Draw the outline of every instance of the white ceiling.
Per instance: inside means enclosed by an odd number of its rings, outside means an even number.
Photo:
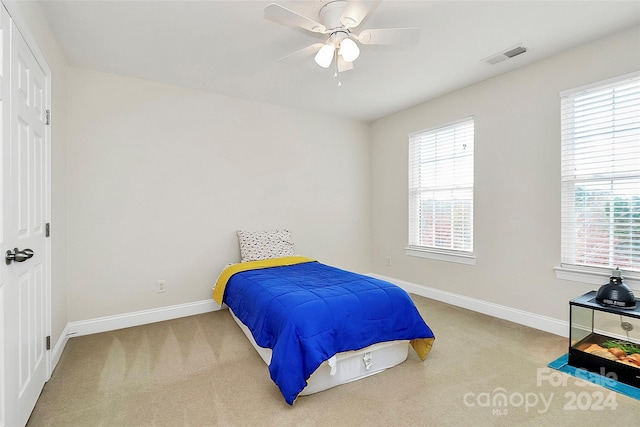
[[[640,24],[640,1],[383,1],[358,29],[397,27],[420,27],[420,42],[412,48],[361,46],[361,55],[354,63],[354,70],[342,73],[342,86],[338,87],[332,69],[319,68],[312,59],[277,61],[288,54],[321,40],[308,33],[283,26],[263,18],[263,10],[269,1],[72,1],[42,0],[41,5],[70,66],[129,76],[252,100],[337,115],[356,120],[371,121],[446,93],[523,66],[600,37]],[[317,21],[320,7],[328,0],[276,2]],[[481,60],[523,42],[530,51],[492,67]]]

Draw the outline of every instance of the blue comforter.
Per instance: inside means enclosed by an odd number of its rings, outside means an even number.
[[[409,296],[404,290],[390,283],[325,265],[314,261],[294,265],[265,268],[235,273],[228,281],[223,299],[242,322],[251,330],[257,345],[272,349],[272,359],[269,367],[271,378],[280,389],[287,403],[292,404],[306,385],[306,381],[323,362],[340,352],[360,349],[378,342],[422,338],[434,338],[433,333],[423,320]]]

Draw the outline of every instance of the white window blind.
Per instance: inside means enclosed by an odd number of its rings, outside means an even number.
[[[409,248],[468,253],[473,253],[474,149],[474,118],[468,118],[461,121],[436,129],[419,132],[409,135]]]
[[[561,172],[562,190],[561,261],[563,266],[572,267],[610,270],[617,267],[630,272],[640,272],[640,73],[595,85],[588,88],[561,94]]]

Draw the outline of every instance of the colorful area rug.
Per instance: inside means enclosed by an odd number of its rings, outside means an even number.
[[[604,376],[575,367],[568,364],[568,354],[565,354],[547,365],[552,368],[573,376],[582,380],[591,382],[595,384],[600,385],[618,393],[640,400],[640,389],[624,383],[619,382],[610,378],[605,378]]]

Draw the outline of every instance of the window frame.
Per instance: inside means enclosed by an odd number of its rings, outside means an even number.
[[[475,116],[468,116],[461,119],[433,127],[410,133],[408,137],[409,150],[408,157],[408,227],[407,233],[408,244],[405,248],[405,255],[470,265],[475,265],[476,261],[473,244],[474,228],[474,217],[473,215],[475,200]],[[471,218],[469,226],[470,230],[471,247],[470,250],[460,249],[454,249],[435,246],[425,246],[412,244],[412,231],[413,227],[412,222],[418,220],[412,216],[412,205],[414,202],[412,193],[416,190],[412,186],[412,175],[413,171],[412,164],[416,160],[412,158],[412,139],[418,136],[426,136],[458,126],[467,126],[470,124],[473,132],[472,141],[473,141],[472,154],[471,179],[470,186],[466,189],[471,192],[471,209],[470,207]],[[462,189],[453,185],[447,190]]]
[[[565,229],[561,228],[561,241],[560,253],[561,257],[559,266],[553,268],[558,279],[589,283],[590,284],[602,284],[607,282],[611,272],[617,266],[597,266],[574,264],[564,259],[566,241],[570,240]],[[566,119],[562,116],[565,112],[563,104],[566,98],[579,96],[579,95],[604,89],[608,86],[621,86],[631,81],[640,79],[640,71],[638,71],[589,84],[560,92],[561,110],[560,122],[561,152],[562,153],[571,142],[567,142],[563,134]],[[620,268],[625,283],[633,288],[640,289],[640,271]],[[561,227],[565,222],[565,211],[562,207],[565,203],[566,192],[565,187],[567,181],[564,177],[565,173],[564,166],[561,165],[561,216]],[[610,176],[609,179],[613,182],[617,181],[615,176]],[[633,222],[631,227],[636,226]]]

